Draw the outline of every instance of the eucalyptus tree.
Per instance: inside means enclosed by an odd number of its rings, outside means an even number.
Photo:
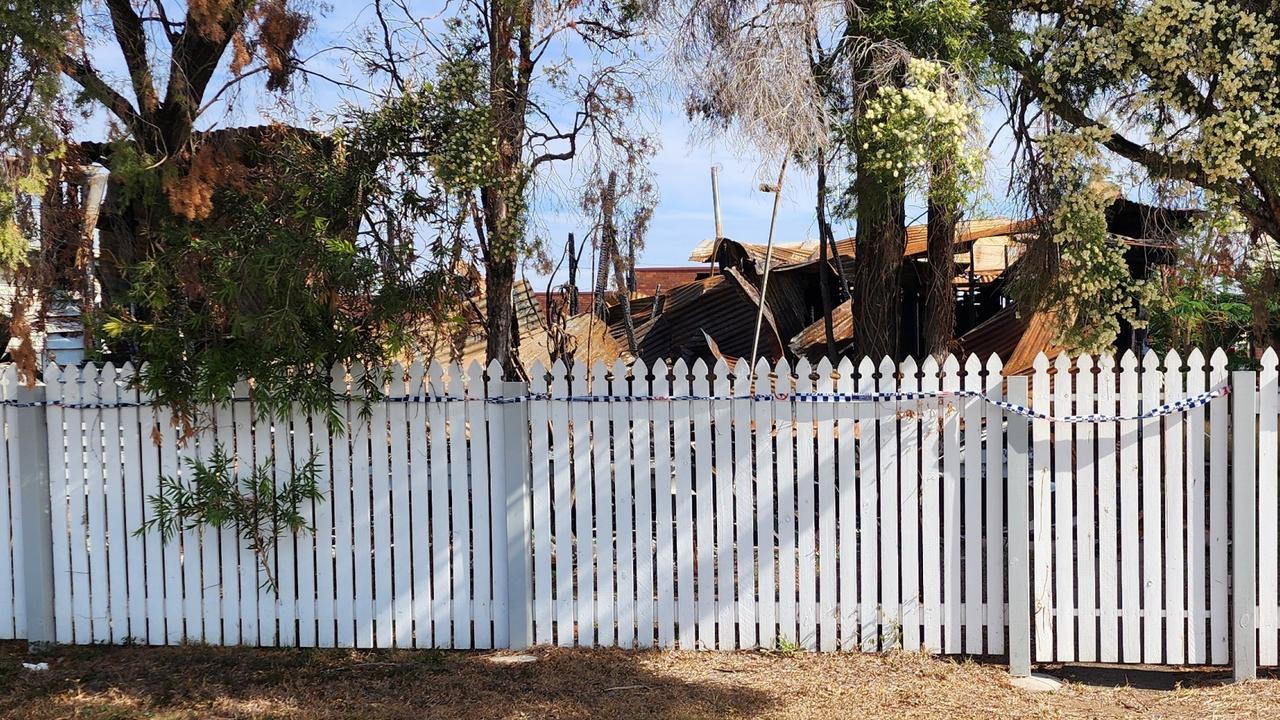
[[[397,190],[388,149],[398,147],[391,111],[358,115],[335,134],[277,123],[251,128],[224,128],[217,125],[245,89],[258,87],[286,106],[299,77],[312,75],[303,55],[309,29],[322,6],[303,0],[88,0],[57,2],[19,0],[0,7],[5,39],[37,73],[18,74],[7,64],[5,97],[30,97],[19,112],[5,108],[5,127],[55,127],[35,145],[30,132],[7,132],[0,139],[8,156],[42,155],[47,161],[24,190],[39,197],[41,219],[24,218],[26,236],[40,240],[43,250],[19,273],[19,296],[44,293],[59,272],[75,273],[84,281],[77,295],[87,331],[97,331],[87,350],[147,364],[139,384],[186,422],[211,400],[225,397],[238,379],[251,375],[257,408],[275,412],[300,402],[307,410],[333,409],[330,369],[337,362],[385,363],[425,316],[443,307],[450,293],[449,276],[422,262],[413,243],[367,222],[371,196]],[[95,253],[93,228],[71,221],[66,253],[50,210],[86,210],[75,173],[94,162],[111,173]],[[430,194],[398,195],[400,215],[430,219],[437,204]]]
[[[85,2],[10,2],[0,13],[6,31],[44,67],[56,70],[70,86],[72,102],[89,113],[105,112],[112,129],[110,141],[68,146],[76,155],[70,159],[111,165],[121,158],[124,165],[135,159],[162,187],[176,215],[202,214],[207,204],[197,162],[196,124],[221,108],[245,80],[264,77],[267,90],[287,91],[300,64],[294,48],[311,23],[308,9],[288,0],[220,0],[216,2],[172,3],[164,0]],[[150,232],[154,221],[169,213],[122,201],[131,195],[119,185],[130,173],[118,172],[112,176],[113,197],[123,200],[114,208],[119,230],[103,233],[100,274],[101,291],[108,302],[121,300],[128,289],[128,267],[147,258],[161,241]],[[117,54],[125,69],[124,77],[103,67],[101,57]],[[48,110],[29,106],[23,113],[35,118]],[[68,117],[73,141],[76,123]]]
[[[673,55],[686,86],[688,111],[714,131],[728,132],[767,157],[791,156],[818,170],[818,216],[824,245],[832,240],[826,217],[828,171],[841,169],[835,212],[857,220],[853,280],[850,286],[856,351],[871,356],[897,355],[901,306],[900,277],[905,239],[905,202],[910,191],[926,194],[946,224],[935,224],[935,234],[950,239],[956,218],[975,184],[980,156],[973,148],[978,116],[971,108],[978,68],[985,62],[980,5],[969,0],[864,0],[860,2],[821,0],[740,2],[699,0],[671,4]],[[940,266],[932,270],[943,291],[929,293],[930,302],[951,303],[952,252],[930,253]],[[936,323],[937,337],[949,338],[953,323]],[[937,315],[954,317],[944,306]]]
[[[515,321],[512,293],[518,263],[540,250],[529,226],[539,191],[547,191],[556,178],[583,189],[578,199],[597,212],[609,171],[618,171],[618,196],[642,198],[635,205],[630,226],[639,240],[652,204],[645,166],[653,144],[638,122],[637,98],[646,83],[643,53],[646,8],[639,2],[507,0],[450,1],[428,8],[410,0],[374,0],[374,19],[358,54],[371,78],[383,82],[383,102],[394,104],[414,96],[430,95],[432,102],[423,104],[420,141],[426,164],[420,171],[433,175],[448,192],[456,212],[472,228],[471,246],[484,268],[487,358],[500,362],[510,375],[519,374],[512,348]]]

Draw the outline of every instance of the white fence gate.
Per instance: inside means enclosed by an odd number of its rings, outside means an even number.
[[[21,388],[11,367],[0,376],[6,437],[0,451],[0,635],[68,643],[119,642],[327,646],[488,648],[540,644],[729,649],[789,645],[818,650],[928,649],[937,652],[1009,656],[1016,667],[1033,660],[1280,665],[1280,523],[1277,357],[1269,351],[1259,371],[1228,371],[1220,350],[1207,363],[1199,351],[1180,356],[1039,360],[1031,377],[1002,377],[999,361],[850,362],[747,367],[653,366],[533,369],[531,385],[488,381],[481,367],[393,367],[383,401],[342,403],[340,433],[321,415],[261,421],[244,385],[189,439],[131,386],[132,368],[50,368],[36,390]],[[140,533],[161,475],[189,475],[185,460],[209,456],[216,443],[234,453],[241,471],[274,457],[280,481],[315,452],[320,458],[325,498],[306,510],[315,530],[285,537],[272,561],[281,587],[277,597],[233,528],[186,532],[166,543],[157,532]],[[1116,422],[1226,386],[1233,392],[1171,413]],[[359,367],[333,373],[335,391],[359,392]],[[1029,407],[1034,419],[991,400]],[[1066,422],[1069,415],[1098,415],[1091,422]]]

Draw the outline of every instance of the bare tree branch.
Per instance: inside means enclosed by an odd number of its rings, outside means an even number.
[[[108,0],[108,6],[115,36],[124,57],[140,112],[149,116],[158,108],[158,99],[150,66],[147,56],[146,40],[141,19],[134,11],[129,0]]]
[[[128,100],[112,88],[86,61],[78,60],[67,54],[61,56],[61,66],[64,74],[80,85],[87,95],[100,102],[132,132],[137,133],[144,124],[137,111]]]

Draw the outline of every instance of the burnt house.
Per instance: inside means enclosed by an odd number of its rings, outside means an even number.
[[[825,314],[829,307],[838,354],[852,352],[854,312],[846,291],[856,261],[853,238],[837,241],[834,252],[823,261],[817,242],[775,243],[771,251],[767,246],[722,238],[698,244],[688,259],[706,270],[689,282],[652,293],[633,292],[631,305],[637,355],[647,362],[678,359],[733,362],[750,354],[757,315],[764,306],[757,353],[773,362],[783,357],[816,359],[826,354]],[[1053,344],[1053,318],[1045,312],[1024,312],[1008,294],[1009,278],[1039,235],[1036,221],[995,218],[966,221],[956,229],[953,287],[956,297],[956,351],[965,354],[1000,355],[1011,372],[1026,370],[1038,352],[1054,356],[1062,350]],[[1113,240],[1124,245],[1131,276],[1144,279],[1175,260],[1174,233],[1188,226],[1194,211],[1167,210],[1117,197],[1107,210],[1108,228]],[[899,353],[918,357],[923,354],[923,298],[928,268],[926,226],[914,225],[904,229],[904,261],[897,290],[901,295]],[[1117,349],[1143,349],[1144,333],[1126,326],[1116,340]],[[625,331],[621,305],[613,304],[607,318],[611,334],[621,340]]]

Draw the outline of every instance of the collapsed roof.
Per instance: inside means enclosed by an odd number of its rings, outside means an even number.
[[[841,288],[853,276],[855,239],[837,240],[834,253],[824,261],[816,240],[766,245],[721,238],[703,241],[693,248],[688,260],[707,264],[710,275],[649,295],[632,293],[631,308],[638,357],[650,363],[658,359],[725,359],[732,362],[751,354],[757,315],[764,306],[757,353],[768,360],[818,356],[826,352],[825,318],[829,309],[837,353],[848,353],[853,341],[855,312]],[[1000,355],[1008,372],[1025,372],[1039,352],[1055,357],[1062,350],[1053,343],[1052,316],[1046,312],[1023,312],[1005,293],[1007,273],[1022,259],[1041,228],[1038,221],[994,218],[962,222],[956,230],[954,288],[966,304],[958,317],[956,349],[965,354]],[[1173,262],[1175,248],[1173,233],[1186,227],[1195,212],[1165,209],[1117,198],[1107,210],[1109,233],[1127,246],[1131,270],[1145,273],[1149,265]],[[920,332],[922,272],[927,262],[927,225],[906,227],[903,240],[904,263],[899,291],[903,293],[904,334]],[[625,328],[620,305],[610,306],[606,320],[611,335],[625,347]],[[769,268],[766,298],[761,298],[767,261]]]

